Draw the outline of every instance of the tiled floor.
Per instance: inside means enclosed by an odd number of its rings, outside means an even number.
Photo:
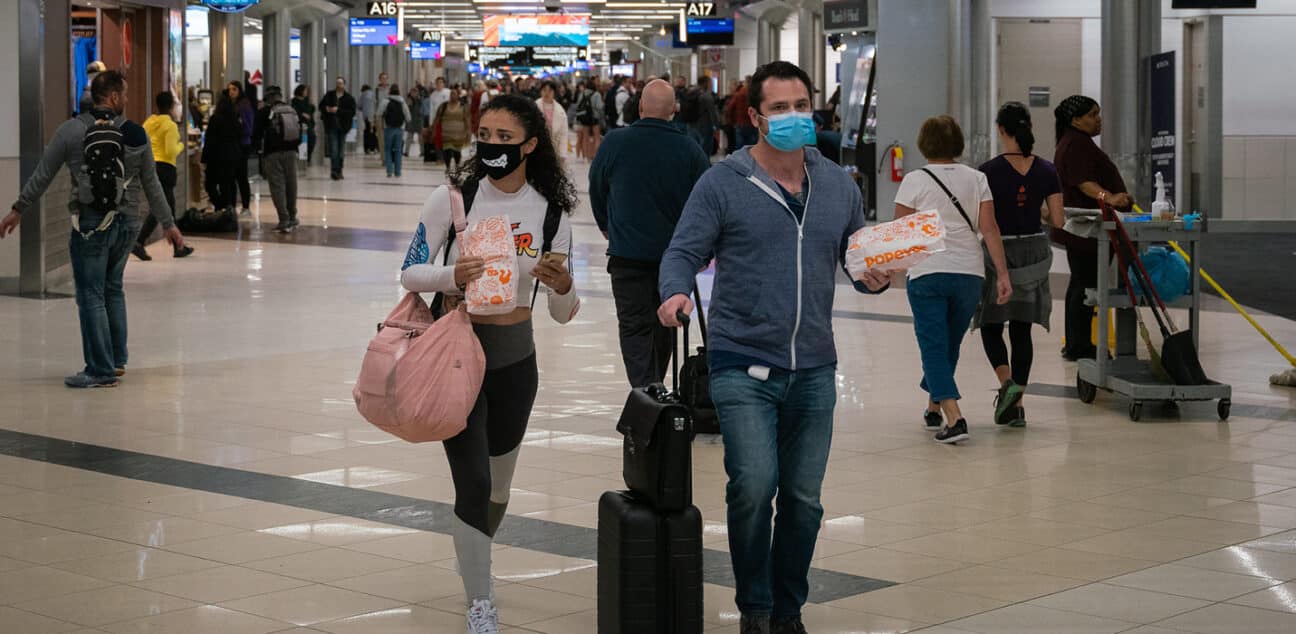
[[[396,280],[406,232],[440,173],[412,164],[400,184],[385,180],[373,165],[351,165],[346,182],[330,182],[317,168],[303,184],[302,219],[310,230],[286,238],[254,232],[245,240],[194,238],[198,253],[188,260],[132,261],[127,271],[132,336],[130,372],[118,389],[73,393],[60,384],[81,358],[73,301],[0,300],[0,555],[0,633],[460,632],[463,626],[451,539],[440,531],[452,492],[440,446],[409,446],[367,426],[355,412],[349,392],[373,324],[400,298]],[[977,341],[966,342],[959,377],[972,418],[972,440],[959,448],[935,445],[920,427],[917,353],[902,291],[864,298],[843,287],[838,292],[839,408],[825,495],[825,524],[814,564],[826,600],[806,607],[811,632],[1140,632],[1296,632],[1296,394],[1265,382],[1283,363],[1235,314],[1216,310],[1204,314],[1202,356],[1211,375],[1234,385],[1234,419],[1221,425],[1209,405],[1185,405],[1179,415],[1152,407],[1141,424],[1128,421],[1124,404],[1106,394],[1088,406],[1069,396],[1075,369],[1057,358],[1060,304],[1055,307],[1054,333],[1036,332],[1038,393],[1028,397],[1029,428],[1000,430],[988,422],[993,380]],[[516,531],[494,553],[502,622],[513,632],[593,632],[596,571],[588,541],[599,493],[618,486],[620,450],[613,424],[625,396],[601,239],[585,206],[575,217],[577,283],[586,301],[579,319],[565,327],[537,320],[541,389],[509,508]],[[725,551],[722,448],[704,443],[695,449],[696,499],[706,518],[706,547]],[[737,632],[731,588],[708,582],[705,597],[709,631]],[[1260,316],[1279,339],[1296,343],[1296,322]],[[363,506],[378,500],[406,500],[414,511],[384,514]],[[256,205],[261,223],[274,217],[267,197]],[[545,542],[545,535],[573,536],[570,543]]]

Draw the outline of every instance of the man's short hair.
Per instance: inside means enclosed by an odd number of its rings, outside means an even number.
[[[91,83],[90,89],[92,99],[95,104],[105,103],[111,94],[125,91],[125,84],[126,80],[124,75],[118,71],[114,70],[106,70],[97,75]]]
[[[774,61],[758,67],[755,74],[751,76],[748,97],[749,105],[760,113],[763,100],[764,84],[766,80],[772,78],[788,80],[795,79],[800,80],[806,87],[808,96],[813,96],[815,91],[810,77],[803,69],[787,61]]]
[[[942,115],[929,118],[922,124],[918,138],[918,147],[923,156],[929,160],[953,160],[962,155],[965,143],[963,133],[958,123],[950,115]]]

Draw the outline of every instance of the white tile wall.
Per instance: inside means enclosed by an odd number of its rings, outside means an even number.
[[[1226,136],[1223,140],[1223,188],[1224,218],[1252,220],[1296,220],[1296,137],[1276,136]]]
[[[1285,176],[1285,151],[1286,139],[1282,137],[1245,137],[1245,162],[1247,179],[1262,179],[1281,178]]]
[[[1246,174],[1245,163],[1246,154],[1244,137],[1223,137],[1223,178],[1245,178]]]
[[[1223,190],[1222,194],[1224,209],[1223,218],[1231,220],[1239,220],[1246,219],[1246,183],[1244,178],[1224,178],[1223,183]]]

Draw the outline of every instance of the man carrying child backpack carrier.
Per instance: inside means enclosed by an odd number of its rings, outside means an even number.
[[[135,236],[128,218],[138,210],[141,187],[152,213],[163,226],[166,239],[178,250],[185,246],[156,173],[151,146],[145,129],[121,116],[127,100],[126,78],[118,71],[104,71],[91,82],[93,109],[61,124],[9,214],[0,223],[0,239],[18,228],[25,213],[33,209],[62,166],[67,164],[72,180],[73,203],[69,206],[73,221],[69,245],[81,330],[85,369],[65,379],[65,385],[72,388],[115,387],[127,364],[127,328],[123,273]],[[32,221],[40,221],[38,212]]]

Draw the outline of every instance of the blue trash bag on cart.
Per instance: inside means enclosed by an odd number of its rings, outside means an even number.
[[[1140,257],[1147,271],[1157,293],[1164,302],[1169,303],[1187,295],[1190,289],[1190,269],[1186,260],[1177,253],[1164,246],[1152,246],[1145,250]],[[1131,267],[1129,278],[1135,293],[1150,302],[1150,296],[1146,298],[1136,271]]]

